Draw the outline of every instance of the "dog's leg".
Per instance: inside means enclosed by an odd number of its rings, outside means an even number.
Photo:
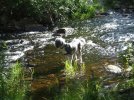
[[[70,55],[67,55],[67,59],[70,63],[71,62],[71,58]]]
[[[82,64],[83,62],[82,57],[82,53],[80,49],[78,52],[79,63]]]
[[[77,54],[76,52],[74,55],[75,56],[75,60],[73,60],[77,62],[78,61]]]
[[[74,54],[72,54],[71,57],[71,65],[73,63],[74,59]]]
[[[82,52],[81,51],[79,56],[80,60],[81,65],[83,62],[82,56]]]
[[[78,56],[79,62],[81,65],[83,61],[82,60],[82,47],[81,43],[78,44],[78,49],[77,54]]]

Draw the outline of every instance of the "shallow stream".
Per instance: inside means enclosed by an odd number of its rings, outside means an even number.
[[[51,35],[54,33],[50,31],[37,32],[39,31],[33,31],[29,32],[17,33],[15,37],[12,33],[8,38],[5,39],[3,35],[0,36],[1,40],[2,43],[3,39],[7,45],[7,49],[4,51],[5,57],[6,66],[8,66],[14,63],[18,60],[20,60],[26,68],[33,67],[34,67],[35,72],[33,77],[35,78],[31,81],[31,86],[34,99],[39,98],[49,98],[51,94],[54,94],[53,91],[49,92],[48,91],[50,87],[55,87],[58,83],[61,86],[65,84],[64,66],[64,62],[66,58],[64,54],[64,51],[59,51],[54,45],[54,41],[55,37]],[[118,54],[124,51],[128,48],[128,43],[134,43],[134,13],[128,14],[127,13],[123,14],[119,13],[120,12],[109,11],[108,14],[109,15],[97,17],[90,20],[85,21],[79,24],[74,26],[74,28],[68,28],[69,31],[71,31],[70,34],[67,34],[66,41],[70,41],[75,37],[82,37],[86,39],[86,44],[83,50],[83,59],[85,63],[86,67],[86,75],[88,76],[90,71],[93,70],[95,74],[99,76],[103,76],[105,74],[104,71],[104,66],[107,64],[112,64],[116,65],[120,64],[117,61]],[[92,40],[92,44],[90,43]]]

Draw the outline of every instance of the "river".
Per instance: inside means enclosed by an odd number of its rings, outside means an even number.
[[[56,91],[55,88],[57,84],[64,85],[65,83],[64,66],[64,62],[66,58],[64,54],[65,53],[60,52],[54,45],[54,41],[55,37],[53,36],[53,32],[49,31],[31,31],[29,32],[15,33],[15,35],[10,35],[9,38],[3,38],[3,36],[0,36],[1,40],[1,42],[4,40],[8,48],[4,51],[6,66],[12,65],[14,63],[18,60],[21,61],[26,68],[33,67],[34,67],[34,77],[32,81],[31,82],[31,89],[33,94],[32,96],[34,99],[39,98],[48,98],[52,96],[50,95],[54,95],[53,91]],[[68,34],[66,38],[67,41],[71,41],[74,37],[82,37],[86,39],[86,44],[83,51],[83,58],[85,63],[86,69],[86,73],[85,73],[88,77],[90,69],[91,70],[93,70],[95,74],[99,76],[103,76],[105,74],[104,71],[104,67],[106,64],[110,64],[119,65],[117,61],[118,54],[125,51],[128,47],[128,43],[134,43],[134,13],[123,13],[112,11],[108,11],[108,15],[105,15],[93,18],[89,20],[84,21],[77,25],[73,25],[73,28],[69,28],[69,30],[74,31],[70,33],[72,34]],[[50,87],[54,89],[50,92],[49,89]],[[27,76],[28,79],[31,76]],[[92,40],[92,44],[90,43]]]

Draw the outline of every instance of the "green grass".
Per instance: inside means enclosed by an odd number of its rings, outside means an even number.
[[[9,71],[5,71],[5,69],[3,70],[3,74],[0,75],[0,90],[1,88],[0,93],[1,96],[2,94],[1,100],[24,100],[24,99],[26,96],[26,92],[28,88],[28,86],[24,80],[23,78],[24,74],[23,71],[22,66],[21,64],[17,62],[17,63],[11,66],[11,70],[10,68]]]
[[[85,72],[85,64],[84,63],[80,64],[77,63],[77,61],[74,61],[72,65],[71,62],[68,60],[67,60],[63,63],[65,64],[65,68],[66,78],[69,79],[74,78],[78,72],[79,73],[84,74]]]
[[[74,68],[69,60],[65,61],[65,69],[66,77],[69,78],[74,77],[75,73],[75,68]]]

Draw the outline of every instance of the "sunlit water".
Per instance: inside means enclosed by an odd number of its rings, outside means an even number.
[[[95,18],[83,22],[79,25],[74,27],[75,31],[71,34],[69,34],[66,38],[67,41],[71,41],[74,37],[81,37],[85,38],[87,43],[86,44],[83,51],[83,58],[86,65],[86,74],[88,74],[91,69],[98,75],[102,76],[103,68],[106,63],[109,64],[117,64],[116,59],[118,55],[118,53],[122,52],[128,48],[128,43],[133,43],[134,41],[134,14],[127,14],[127,16],[123,14],[121,14],[117,12],[109,11],[109,15]],[[31,84],[33,93],[35,92],[34,96],[33,96],[35,99],[39,97],[44,96],[44,93],[46,94],[46,97],[52,94],[47,92],[48,87],[53,87],[60,82],[61,85],[65,83],[64,76],[64,62],[66,58],[65,59],[64,51],[60,51],[56,48],[54,46],[54,41],[55,37],[51,35],[54,33],[50,32],[51,31],[37,32],[33,31],[35,32],[26,32],[19,34],[18,33],[16,37],[12,36],[11,35],[12,38],[4,40],[7,45],[7,50],[4,51],[5,56],[5,60],[8,66],[13,63],[15,63],[18,59],[22,62],[25,67],[34,67],[35,69],[34,79]],[[38,93],[35,96],[36,92],[39,92],[43,90],[46,89],[46,92],[40,92],[43,94],[38,95]]]

